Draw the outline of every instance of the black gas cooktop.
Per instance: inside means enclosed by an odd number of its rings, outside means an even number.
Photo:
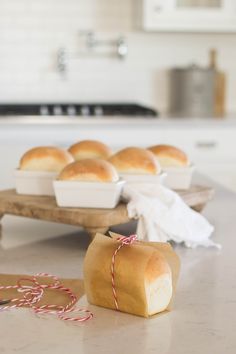
[[[153,109],[141,105],[130,103],[84,103],[78,104],[68,103],[43,103],[41,104],[0,104],[0,116],[71,116],[98,117],[109,116],[150,117],[157,117],[158,113]]]

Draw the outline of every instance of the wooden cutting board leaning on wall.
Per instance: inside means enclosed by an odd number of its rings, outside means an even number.
[[[210,52],[210,62],[209,66],[216,71],[215,89],[214,110],[214,114],[216,118],[223,118],[225,115],[225,110],[226,90],[226,76],[225,72],[219,70],[217,62],[217,50],[215,49],[211,49]]]

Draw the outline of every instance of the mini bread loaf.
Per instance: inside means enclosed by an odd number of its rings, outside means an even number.
[[[56,147],[48,146],[39,146],[41,147],[36,147],[26,152],[22,157],[19,164],[19,170],[34,171],[60,172],[63,168],[74,160],[71,154],[67,151]]]
[[[113,165],[106,161],[101,159],[85,159],[83,160],[77,161],[70,164],[63,169],[59,175],[58,180],[82,181],[99,182],[116,182],[120,179],[117,172]]]
[[[85,140],[77,143],[71,146],[68,150],[73,156],[76,161],[83,159],[90,158],[98,158],[107,159],[112,153],[110,148],[106,145],[98,141],[92,140]]]
[[[124,245],[119,251],[115,257],[114,266],[114,281],[118,306],[119,311],[146,317],[156,314],[170,308],[170,305],[175,288],[179,270],[179,260],[169,244],[157,243],[148,243],[136,242],[131,245]],[[113,259],[113,255],[119,246],[119,242],[115,239],[107,237],[101,234],[97,234],[87,251],[84,262],[84,279],[85,291],[89,302],[92,304],[112,309],[116,309],[112,283],[111,266]]]
[[[158,145],[147,148],[155,155],[163,168],[168,167],[179,167],[188,166],[189,164],[189,160],[186,154],[181,150],[180,149],[170,145]]]
[[[161,173],[161,168],[158,162],[153,153],[145,149],[134,147],[128,147],[118,152],[109,158],[109,160],[116,168],[118,172],[126,174],[151,174],[153,175]]]

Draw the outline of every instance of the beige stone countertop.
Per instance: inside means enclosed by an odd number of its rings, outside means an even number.
[[[138,317],[93,306],[88,306],[94,314],[94,318],[89,322],[82,324],[66,323],[50,316],[38,318],[27,309],[13,310],[5,312],[0,312],[0,354],[16,353],[33,354],[71,354],[75,353],[86,354],[211,354],[236,354],[236,240],[236,195],[220,186],[216,186],[216,197],[207,207],[204,213],[216,228],[214,239],[222,244],[222,250],[199,248],[192,250],[177,245],[176,250],[182,260],[182,269],[174,308],[172,312],[148,319]],[[6,215],[3,220],[3,235],[0,247],[0,273],[18,273],[33,274],[44,271],[63,277],[82,277],[82,267],[83,259],[89,240],[84,232],[74,227],[24,219]],[[129,225],[125,230],[127,234],[132,231],[133,225]],[[80,304],[87,306],[85,297],[81,299]]]

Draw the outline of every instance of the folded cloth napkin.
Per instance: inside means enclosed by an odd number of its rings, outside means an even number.
[[[178,243],[182,242],[188,247],[194,248],[197,246],[204,246],[206,247],[213,246],[221,249],[221,246],[212,241],[210,238],[214,228],[202,215],[196,212],[186,205],[185,203],[177,193],[161,185],[149,185],[145,184],[137,190],[131,185],[128,184],[124,186],[122,197],[128,201],[127,207],[129,218],[139,219],[138,223],[137,232],[139,239],[150,241],[166,242],[172,240]]]

